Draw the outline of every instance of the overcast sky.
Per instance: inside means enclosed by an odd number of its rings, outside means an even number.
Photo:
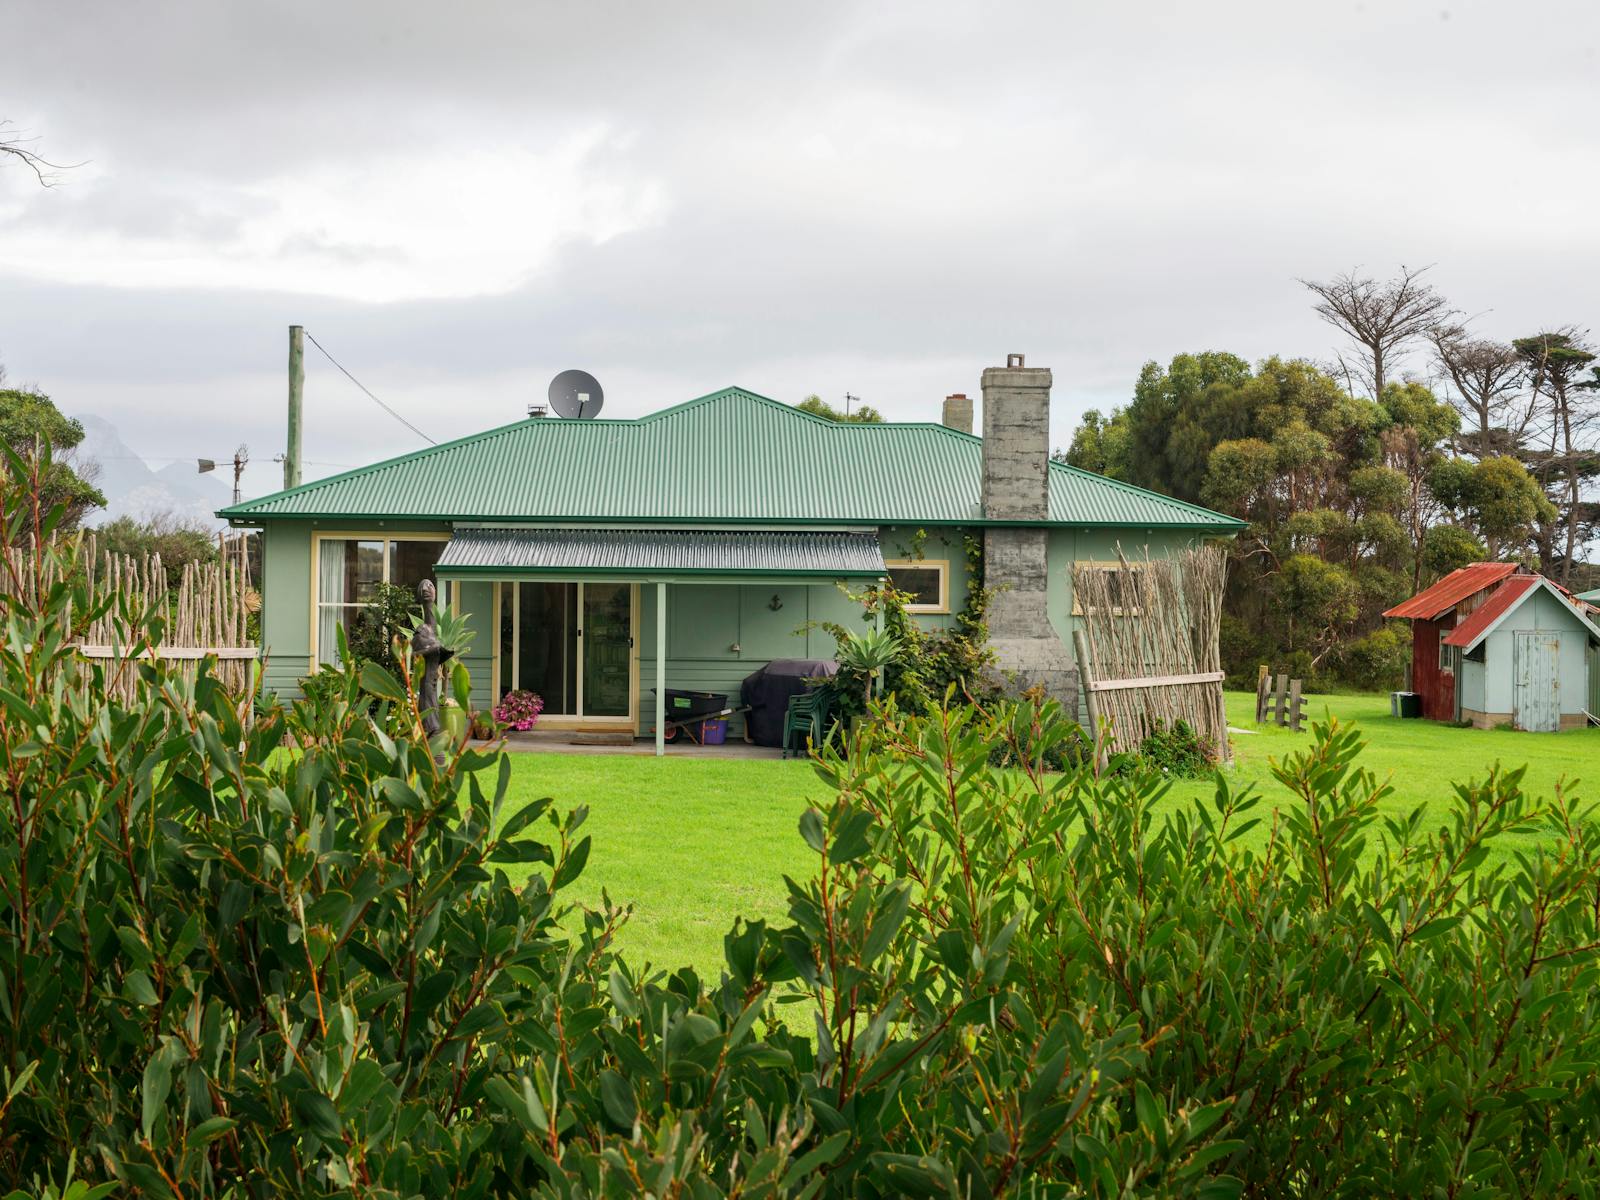
[[[980,370],[1016,350],[1055,371],[1054,438],[1064,444],[1083,409],[1124,402],[1142,362],[1198,349],[1326,357],[1335,337],[1312,316],[1297,278],[1434,263],[1433,280],[1488,333],[1509,338],[1552,324],[1600,325],[1600,3],[1445,2],[904,4],[648,3],[188,2],[9,0],[0,113],[70,169],[47,191],[17,167],[0,168],[0,356],[13,382],[36,383],[69,412],[104,415],[154,461],[252,450],[246,493],[270,491],[281,480],[287,324],[301,322],[370,388],[437,440],[516,420],[562,367],[587,367],[605,384],[607,416],[634,416],[734,383],[777,398],[860,396],[895,420],[935,419],[946,392],[978,392]],[[307,348],[307,477],[414,448],[421,444]]]

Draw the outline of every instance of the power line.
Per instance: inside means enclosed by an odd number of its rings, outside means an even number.
[[[357,379],[324,348],[307,329],[304,336],[344,375],[387,413],[431,445],[438,445],[435,441],[420,430],[383,401]]]

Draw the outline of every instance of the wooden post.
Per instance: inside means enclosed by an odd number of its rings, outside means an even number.
[[[1268,694],[1268,684],[1270,669],[1267,664],[1260,664],[1258,668],[1258,677],[1256,689],[1255,723],[1260,724],[1264,722],[1266,715],[1266,698]]]
[[[284,466],[284,485],[286,489],[298,486],[301,481],[303,379],[303,327],[291,324],[289,331],[288,429]]]
[[[1290,728],[1295,732],[1299,732],[1301,728],[1303,702],[1301,692],[1302,680],[1296,679],[1291,682],[1289,718]]]
[[[1073,630],[1073,641],[1079,675],[1079,684],[1084,696],[1094,747],[1094,765],[1097,778],[1103,768],[1104,762],[1103,738],[1100,717],[1100,708],[1098,695],[1091,685],[1094,681],[1084,634],[1081,630]]]
[[[1274,699],[1274,723],[1280,726],[1285,726],[1286,703],[1288,684],[1288,676],[1284,673],[1279,673],[1276,679]]]

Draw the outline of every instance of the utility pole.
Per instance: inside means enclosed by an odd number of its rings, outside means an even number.
[[[301,483],[302,430],[302,410],[304,377],[303,364],[303,327],[298,325],[290,325],[289,330],[288,426],[286,451],[284,459],[284,489],[296,487]]]
[[[249,460],[248,447],[242,443],[237,449],[233,459],[233,504],[238,505],[241,500],[241,478],[244,469]]]

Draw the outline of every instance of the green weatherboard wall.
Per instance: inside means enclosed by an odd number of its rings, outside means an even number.
[[[831,658],[836,650],[832,637],[820,629],[796,633],[810,622],[830,622],[864,629],[859,608],[835,584],[782,582],[771,584],[668,584],[667,679],[671,687],[736,694],[740,680],[773,658]],[[265,686],[286,698],[295,697],[309,664],[313,532],[329,535],[445,531],[445,524],[409,522],[341,529],[328,522],[264,521],[263,645],[267,653]],[[1073,629],[1071,565],[1076,561],[1115,561],[1118,544],[1128,556],[1161,555],[1194,543],[1195,535],[1174,531],[1056,529],[1050,532],[1048,608],[1053,627],[1069,645]],[[927,629],[948,626],[967,601],[966,537],[982,535],[980,530],[951,527],[888,526],[879,532],[886,560],[948,560],[950,614],[923,614],[914,618]],[[474,706],[488,708],[497,635],[492,627],[493,585],[488,581],[464,580],[453,583],[456,605],[468,614],[477,635],[466,663],[472,673]],[[655,587],[642,586],[637,651],[640,657],[641,729],[650,725],[649,688],[653,686],[655,657]]]

